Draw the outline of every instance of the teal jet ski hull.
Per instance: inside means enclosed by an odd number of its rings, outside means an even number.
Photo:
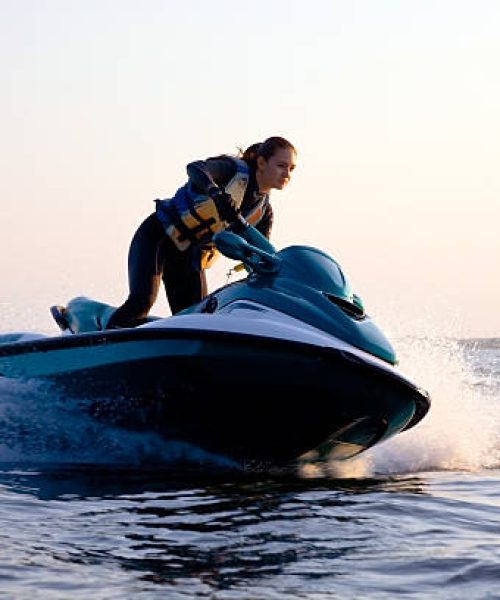
[[[34,379],[76,401],[87,413],[114,426],[130,430],[154,432],[168,440],[184,441],[243,464],[255,462],[270,464],[295,462],[307,455],[319,459],[347,459],[419,423],[430,407],[429,395],[397,369],[393,347],[363,309],[360,299],[354,295],[338,263],[315,248],[296,246],[274,253],[264,243],[260,248],[233,235],[218,235],[218,246],[228,257],[243,260],[250,274],[244,279],[218,289],[198,304],[174,316],[162,319],[154,318],[135,328],[105,330],[105,324],[114,308],[86,298],[73,299],[65,308],[68,330],[59,336],[25,337],[6,336],[0,340],[0,377],[19,379]]]
[[[342,346],[321,347],[308,343],[240,333],[178,328],[151,327],[90,333],[22,342],[0,347],[0,366],[3,376],[42,380],[67,397],[81,402],[86,412],[112,425],[136,431],[152,431],[165,438],[185,441],[243,463],[254,461],[280,463],[296,460],[306,452],[315,451],[323,457],[348,458],[417,423],[428,410],[428,396],[406,379],[382,364]]]

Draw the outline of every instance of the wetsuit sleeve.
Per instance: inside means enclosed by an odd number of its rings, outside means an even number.
[[[262,218],[256,225],[256,229],[264,235],[268,239],[270,239],[270,236],[274,218],[272,207],[269,203],[267,205]]]
[[[189,180],[192,184],[196,192],[201,193],[207,193],[210,187],[217,186],[224,187],[232,178],[235,174],[237,169],[235,162],[230,157],[216,157],[192,162],[187,165],[187,172]]]

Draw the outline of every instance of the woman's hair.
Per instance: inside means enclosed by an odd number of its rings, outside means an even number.
[[[257,159],[260,155],[267,161],[280,149],[290,149],[296,154],[297,152],[292,143],[282,137],[274,136],[267,138],[264,142],[253,144],[243,151],[240,148],[240,153],[239,157],[247,163],[250,167],[256,168]]]

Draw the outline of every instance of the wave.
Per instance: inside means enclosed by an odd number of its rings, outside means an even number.
[[[67,397],[61,397],[49,385],[35,381],[18,381],[0,378],[0,463],[8,463],[120,465],[134,466],[149,465],[187,464],[217,468],[235,468],[234,464],[226,458],[211,454],[187,443],[174,440],[168,442],[153,433],[128,431],[99,422],[83,412],[80,402]]]
[[[458,340],[432,336],[418,338],[406,336],[398,341],[399,367],[408,375],[430,392],[432,402],[431,409],[425,419],[414,428],[395,437],[377,446],[360,457],[345,465],[329,464],[330,470],[334,475],[351,476],[361,476],[444,470],[478,471],[484,469],[497,468],[500,464],[500,368],[500,340]]]

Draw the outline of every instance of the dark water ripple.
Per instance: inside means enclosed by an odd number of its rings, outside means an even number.
[[[5,468],[0,472],[0,598],[210,598],[214,599],[375,598],[494,598],[500,586],[500,501],[497,493],[500,473],[492,470],[480,474],[430,473],[408,476],[352,480],[300,479],[291,477],[182,475],[163,471],[137,471],[68,466],[41,470]]]

